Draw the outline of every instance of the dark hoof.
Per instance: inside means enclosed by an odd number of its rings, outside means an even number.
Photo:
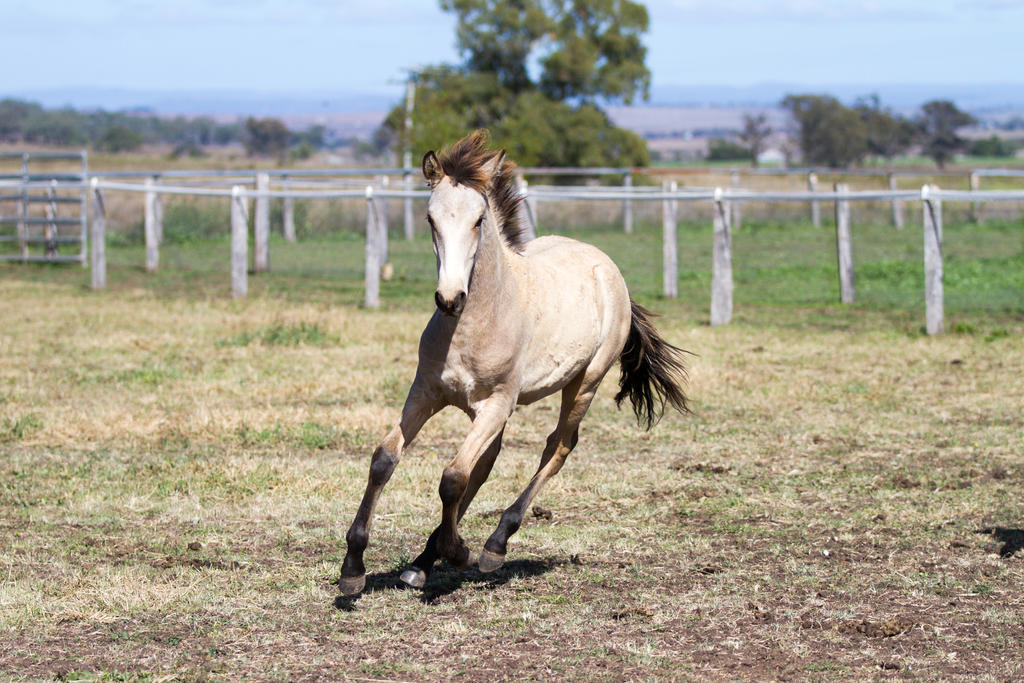
[[[426,573],[422,570],[414,566],[411,566],[404,571],[403,571],[400,577],[401,581],[412,588],[420,589],[424,587],[426,580]]]
[[[338,582],[339,590],[343,595],[350,596],[358,594],[364,589],[365,583],[365,575],[360,575],[355,577],[349,577],[341,576]]]
[[[484,549],[481,553],[478,562],[478,567],[479,571],[486,573],[494,571],[503,566],[505,559],[505,555],[500,555]]]

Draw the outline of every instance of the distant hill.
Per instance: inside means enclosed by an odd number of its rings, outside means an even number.
[[[313,92],[264,92],[240,90],[198,90],[172,91],[77,87],[24,90],[0,93],[0,95],[38,102],[48,108],[70,105],[78,109],[91,109],[143,111],[149,113],[222,116],[229,115],[275,116],[328,114],[333,112],[386,111],[402,99],[403,87],[395,84],[392,92],[317,91]],[[996,109],[1024,109],[1024,84],[910,84],[888,85],[827,83],[821,84],[779,83],[756,84],[742,87],[709,85],[655,85],[648,105],[660,107],[674,106],[726,108],[774,108],[786,93],[828,93],[849,104],[857,97],[877,93],[884,104],[898,110],[911,110],[931,99],[951,99],[964,109],[974,112]]]
[[[333,91],[311,92],[264,92],[241,90],[191,90],[173,91],[70,87],[23,90],[0,93],[0,97],[11,97],[36,102],[47,108],[70,106],[80,110],[101,110],[176,115],[239,116],[259,116],[314,115],[333,112],[385,111],[398,101],[402,93],[396,88],[394,96],[387,94]]]
[[[741,126],[743,114],[756,111],[765,113],[776,131],[786,126],[787,114],[777,106],[785,94],[828,93],[849,104],[859,97],[877,93],[884,105],[911,116],[923,102],[934,99],[950,99],[979,118],[983,128],[1024,116],[1024,84],[910,84],[904,85],[763,83],[742,87],[702,85],[664,85],[653,87],[650,101],[633,106],[611,106],[607,108],[615,123],[650,139],[666,138],[687,139],[733,135]],[[329,139],[369,138],[379,126],[388,110],[402,99],[402,86],[395,84],[393,93],[337,91],[307,92],[263,92],[240,90],[195,90],[175,91],[72,87],[0,92],[0,96],[36,102],[49,109],[70,106],[80,111],[100,110],[151,115],[196,117],[207,116],[227,125],[245,116],[281,118],[292,130],[304,130],[315,124],[324,126]]]
[[[662,86],[652,90],[651,104],[663,106],[773,107],[787,94],[829,94],[849,104],[859,97],[877,93],[884,104],[898,110],[911,110],[930,100],[947,99],[954,101],[963,109],[974,111],[994,109],[1024,109],[1024,83],[1006,84],[824,84],[764,83],[744,87],[675,85]]]

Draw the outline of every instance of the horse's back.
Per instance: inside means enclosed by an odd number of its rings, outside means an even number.
[[[537,238],[526,243],[521,254],[532,270],[539,271],[552,269],[558,273],[554,279],[573,278],[571,279],[601,277],[613,282],[621,279],[621,274],[611,258],[600,249],[590,244],[558,235],[550,235]]]
[[[607,254],[592,245],[560,236],[544,236],[528,242],[522,252],[519,267],[523,299],[528,305],[534,325],[530,353],[534,362],[528,366],[525,392],[528,398],[535,392],[527,390],[528,386],[558,388],[581,371],[594,365],[603,366],[602,374],[618,357],[628,333],[631,313],[628,291],[619,269]]]

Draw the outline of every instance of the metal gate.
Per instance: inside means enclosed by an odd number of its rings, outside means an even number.
[[[20,171],[7,169],[0,173],[0,261],[76,262],[86,266],[87,236],[87,191],[88,169],[86,151],[75,153],[29,152],[0,152],[0,164],[16,166],[20,159]],[[73,183],[74,189],[62,189],[59,183]],[[71,171],[68,162],[77,162]]]

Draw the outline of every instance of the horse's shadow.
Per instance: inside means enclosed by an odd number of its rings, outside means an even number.
[[[516,578],[523,578],[543,575],[558,566],[559,562],[552,560],[514,560],[505,563],[500,569],[490,573],[483,573],[475,568],[460,570],[443,563],[432,571],[418,599],[425,604],[435,604],[442,598],[453,593],[468,584],[480,584],[489,589],[501,586]],[[350,612],[355,610],[356,604],[363,594],[388,590],[416,590],[403,583],[400,579],[401,569],[388,572],[382,572],[367,574],[365,587],[362,593],[352,596],[339,595],[334,600],[334,605],[338,610]]]
[[[1016,553],[1024,548],[1024,529],[1020,529],[1003,527],[986,527],[978,530],[976,533],[983,534],[990,534],[998,541],[1004,544],[999,553],[1001,557],[1006,558],[1012,557]]]

